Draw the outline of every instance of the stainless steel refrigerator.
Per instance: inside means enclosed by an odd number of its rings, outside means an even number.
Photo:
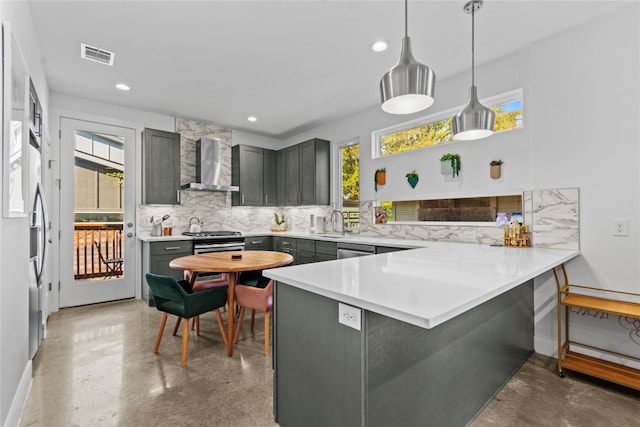
[[[29,358],[32,359],[37,351],[44,332],[43,315],[43,286],[42,286],[47,243],[47,234],[48,220],[42,183],[41,119],[41,110],[36,94],[31,84],[30,102],[29,135],[30,142],[28,152],[29,184],[29,201],[30,251],[29,288]]]

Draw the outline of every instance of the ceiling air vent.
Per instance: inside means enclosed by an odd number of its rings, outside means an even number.
[[[113,66],[113,64],[115,53],[104,50],[96,47],[81,43],[81,58],[111,66]]]

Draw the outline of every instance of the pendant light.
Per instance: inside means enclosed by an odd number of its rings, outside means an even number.
[[[405,0],[405,35],[402,41],[401,56],[399,62],[384,75],[380,82],[380,89],[382,108],[385,112],[393,114],[411,114],[425,109],[432,105],[434,101],[435,73],[427,66],[416,61],[411,52],[411,43],[408,34],[408,23],[407,0]]]
[[[490,136],[493,132],[495,121],[495,113],[491,110],[480,103],[477,96],[477,89],[475,85],[474,72],[474,23],[475,11],[480,10],[484,0],[472,0],[464,5],[464,11],[471,14],[472,18],[472,66],[471,70],[472,74],[472,81],[467,103],[463,109],[456,114],[452,119],[452,127],[454,140],[472,140],[484,138]]]

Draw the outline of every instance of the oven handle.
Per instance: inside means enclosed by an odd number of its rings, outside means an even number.
[[[244,243],[242,242],[239,243],[237,242],[233,243],[223,243],[201,244],[194,244],[194,251],[198,250],[207,249],[217,249],[232,248],[230,247],[237,248],[244,248]]]

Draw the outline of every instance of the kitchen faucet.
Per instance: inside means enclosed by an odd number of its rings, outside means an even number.
[[[338,209],[334,209],[331,214],[330,219],[330,220],[333,224],[333,231],[336,232],[340,231],[342,235],[345,235],[344,218],[342,211]],[[333,218],[335,213],[337,213],[340,220],[341,225],[340,229],[337,229],[336,224],[336,220],[335,222]]]

